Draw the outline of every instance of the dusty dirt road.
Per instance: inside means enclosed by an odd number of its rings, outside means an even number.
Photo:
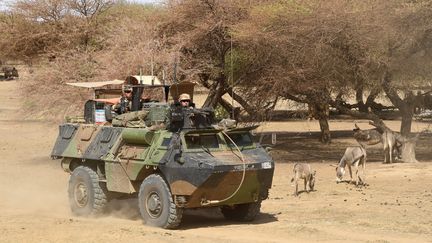
[[[239,223],[226,221],[216,209],[186,211],[179,230],[163,230],[142,225],[135,200],[115,201],[110,204],[110,214],[99,218],[78,218],[71,215],[67,199],[67,189],[68,175],[60,169],[59,161],[51,160],[49,155],[57,134],[57,125],[31,121],[23,121],[18,114],[21,102],[16,96],[18,86],[16,82],[0,82],[0,242],[193,242],[388,242],[432,242],[432,153],[430,147],[432,140],[428,137],[420,139],[418,157],[422,162],[409,164],[398,163],[387,165],[380,163],[382,156],[378,146],[370,149],[370,162],[367,166],[367,180],[370,186],[365,188],[359,188],[343,183],[336,185],[334,169],[328,165],[337,161],[348,144],[355,144],[352,138],[345,136],[335,138],[330,146],[323,147],[313,138],[298,132],[305,128],[314,132],[318,127],[316,123],[295,122],[273,125],[266,125],[266,129],[293,132],[284,136],[278,136],[278,144],[273,152],[276,163],[275,175],[269,199],[263,202],[260,216],[252,223]],[[294,188],[290,182],[293,161],[309,161],[317,171],[316,190],[310,193],[301,193],[299,197],[292,196]],[[352,122],[331,122],[332,129],[352,127]],[[415,124],[414,127],[426,126],[424,124]]]

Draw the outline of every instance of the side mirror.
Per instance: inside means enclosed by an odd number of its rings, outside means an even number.
[[[112,106],[110,105],[105,105],[104,108],[105,115],[106,121],[111,122],[113,118],[112,113]]]
[[[174,160],[177,162],[181,164],[184,164],[185,161],[183,157],[182,156],[181,140],[179,136],[175,137],[174,136],[172,143],[172,148],[176,151],[174,155]]]
[[[271,152],[273,149],[272,145],[266,144],[261,144],[261,145],[265,150],[267,153]]]
[[[90,124],[95,122],[95,118],[96,102],[93,100],[87,100],[84,106],[84,116],[85,122]]]

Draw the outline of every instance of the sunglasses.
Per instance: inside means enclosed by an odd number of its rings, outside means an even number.
[[[127,91],[124,91],[124,93],[131,93],[133,91],[129,90],[125,90]]]
[[[190,100],[182,100],[179,102],[190,102]]]

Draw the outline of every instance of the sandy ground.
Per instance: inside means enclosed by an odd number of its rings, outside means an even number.
[[[253,223],[238,223],[226,221],[216,209],[186,211],[179,230],[164,230],[143,225],[138,212],[136,200],[113,201],[110,205],[110,213],[100,218],[78,218],[71,215],[67,199],[67,184],[69,175],[63,172],[58,161],[48,158],[57,134],[57,125],[31,121],[24,121],[17,115],[21,102],[16,96],[17,82],[0,82],[0,88],[0,224],[0,242],[186,242],[354,242],[432,242],[432,153],[429,147],[432,143],[430,136],[422,136],[418,143],[417,157],[421,162],[412,164],[396,163],[389,165],[381,163],[382,157],[379,146],[370,148],[369,162],[367,166],[367,181],[371,186],[360,188],[344,183],[336,184],[334,168],[329,166],[339,159],[347,145],[355,144],[348,132],[335,133],[332,145],[324,146],[316,142],[317,123],[305,121],[265,124],[261,131],[278,131],[278,141],[272,153],[276,163],[275,174],[269,200],[263,201],[261,213]],[[310,162],[317,172],[316,190],[309,193],[301,193],[299,197],[292,196],[294,188],[290,182],[293,161]],[[351,130],[354,122],[359,122],[362,128],[368,127],[365,121],[331,121],[332,130]],[[415,123],[412,128],[419,130],[429,127],[427,123]],[[398,121],[391,121],[390,125],[397,129]]]

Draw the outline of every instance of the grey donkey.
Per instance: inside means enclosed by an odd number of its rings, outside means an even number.
[[[292,180],[291,178],[291,182],[295,182],[295,186],[296,186],[294,194],[296,196],[298,196],[298,181],[301,179],[305,180],[304,181],[304,189],[306,192],[310,192],[307,188],[307,184],[309,184],[309,188],[312,192],[314,189],[315,179],[316,175],[316,171],[312,171],[311,167],[309,164],[299,163],[295,163],[293,168],[293,172],[294,174]]]
[[[392,131],[388,129],[382,132],[382,133],[377,130],[379,129],[375,129],[361,130],[355,123],[355,129],[353,129],[354,133],[354,137],[359,144],[364,148],[368,145],[374,145],[379,143],[383,143],[384,159],[384,163],[393,162],[393,153],[395,154],[395,158],[399,158],[401,153],[401,149],[403,138],[399,133]]]
[[[349,167],[348,168],[350,175],[350,182],[353,182],[352,171],[351,167],[354,166],[356,175],[356,180],[355,178],[354,183],[358,186],[360,182],[362,185],[366,185],[365,180],[365,176],[366,156],[367,158],[366,150],[361,146],[351,146],[346,148],[345,152],[339,163],[336,167],[336,181],[337,183],[341,182],[343,177],[345,173],[345,167]],[[359,172],[359,168],[360,164],[362,167],[362,175],[360,176]]]

